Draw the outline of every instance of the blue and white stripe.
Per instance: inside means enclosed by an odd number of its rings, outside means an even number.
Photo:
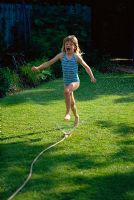
[[[78,82],[80,81],[78,75],[78,66],[76,56],[74,53],[71,59],[68,59],[65,53],[64,55],[61,62],[62,66],[63,76],[63,80],[65,85],[68,85],[73,82]]]

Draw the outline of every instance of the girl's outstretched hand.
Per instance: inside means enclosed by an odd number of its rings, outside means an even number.
[[[93,77],[92,79],[91,77],[91,82],[96,83],[96,79]]]
[[[32,69],[32,71],[39,71],[38,67],[33,66]]]

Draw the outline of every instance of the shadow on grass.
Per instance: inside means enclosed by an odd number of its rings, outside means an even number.
[[[30,102],[39,104],[43,105],[47,105],[48,104],[52,101],[63,99],[63,85],[61,80],[56,80],[48,83],[44,84],[39,87],[27,90],[22,91],[19,93],[13,94],[15,95],[4,97],[6,98],[1,99],[1,104],[4,106],[10,106],[23,103],[30,103]]]
[[[96,77],[97,81],[96,84],[94,84],[90,83],[90,78],[86,76],[82,76],[81,79],[81,86],[77,93],[78,100],[93,100],[103,95],[116,95],[121,96],[121,98],[119,100],[115,100],[114,103],[122,103],[126,102],[128,103],[133,101],[134,98],[131,94],[131,97],[122,97],[123,96],[128,95],[133,93],[134,79],[134,75],[120,74],[97,74]]]
[[[128,193],[132,193],[133,192],[134,182],[134,176],[133,172],[129,172],[131,173],[117,173],[109,175],[100,176],[91,178],[85,176],[79,176],[73,179],[74,183],[76,184],[81,183],[83,186],[83,188],[74,192],[73,190],[72,194],[68,193],[63,194],[61,195],[65,196],[65,194],[71,195],[69,196],[72,197],[67,199],[73,199],[72,196],[74,196],[74,199],[89,200],[87,199],[98,200],[125,200],[130,199],[132,200],[133,196],[131,199],[128,195],[127,197]]]
[[[111,121],[104,121],[99,120],[97,121],[96,122],[97,126],[98,126],[102,128],[111,128],[113,129],[113,133],[115,134],[119,134],[123,136],[134,133],[134,126],[130,126],[130,125],[124,123],[116,124],[115,124]]]
[[[112,128],[112,133],[115,135],[119,135],[119,136],[116,142],[116,139],[115,142],[117,145],[117,146],[121,147],[118,151],[110,156],[110,159],[116,162],[117,161],[129,162],[133,162],[134,164],[134,153],[133,155],[134,149],[134,141],[132,137],[132,136],[134,132],[134,127],[124,123],[119,124],[115,124],[111,122],[107,121],[100,121],[100,120],[96,122],[97,125],[103,129],[108,128]]]
[[[114,103],[130,103],[134,102],[134,96],[130,96],[130,97],[119,98],[119,99],[114,100]]]
[[[9,137],[2,137],[1,136],[0,141],[6,141],[10,139],[14,139],[23,138],[24,139],[28,137],[26,136],[30,136],[40,134],[44,134],[50,132],[50,133],[56,131],[60,130],[65,128],[65,125],[64,127],[56,128],[49,129],[35,132],[36,131],[29,133],[25,134],[21,134]],[[32,139],[28,139],[32,141],[34,140]],[[10,134],[9,132],[8,134]]]
[[[32,178],[22,191],[21,190],[20,195],[27,194],[31,199],[33,193],[36,194],[37,192],[38,199],[43,200],[45,199],[50,200],[86,200],[90,199],[95,200],[133,200],[134,194],[131,198],[134,186],[134,173],[130,171],[120,172],[110,172],[101,173],[100,170],[110,165],[111,165],[112,161],[118,161],[122,155],[123,156],[128,159],[123,161],[129,161],[133,153],[134,152],[128,152],[124,147],[116,154],[111,155],[110,161],[106,161],[102,162],[96,161],[94,156],[92,156],[87,153],[73,153],[69,151],[65,151],[66,144],[65,142],[64,146],[58,146],[43,154],[42,156],[33,167],[33,174]],[[10,143],[1,145],[1,149],[3,154],[0,160],[4,161],[3,165],[1,165],[1,173],[4,172],[1,176],[1,180],[5,179],[4,180],[4,188],[0,195],[2,200],[3,200],[10,196],[23,182],[26,178],[29,172],[30,164],[32,161],[38,154],[40,152],[51,144],[50,142],[46,144],[42,145],[30,145],[24,142],[20,142],[14,144]],[[100,156],[101,159],[101,153]]]
[[[117,153],[110,155],[108,161],[100,162],[95,160],[95,158],[87,153],[72,153],[69,149],[65,151],[66,146],[59,146],[44,154],[37,162],[33,170],[33,176],[31,180],[21,192],[22,196],[27,193],[32,196],[33,192],[39,194],[39,200],[86,200],[90,199],[95,200],[133,200],[134,196],[131,196],[134,188],[134,174],[131,172],[105,173],[102,175],[100,171],[115,162],[123,161],[126,162],[132,161],[133,157],[133,152],[131,148],[132,141],[129,138],[128,144],[121,140],[121,147]],[[18,136],[13,136],[8,138],[4,137],[2,141],[6,141],[1,146],[0,157],[1,165],[1,185],[3,188],[0,195],[3,200],[9,196],[23,183],[29,172],[30,165],[35,156],[45,148],[52,144],[52,143],[46,141],[44,145],[31,145],[27,142],[18,142],[6,144],[7,139],[16,139],[20,136],[23,140],[26,135],[22,135]],[[132,84],[128,84],[132,77],[128,78],[122,77],[122,80],[117,77],[112,76],[110,77],[103,75],[100,79],[96,85],[91,85],[89,79],[85,79],[77,93],[78,100],[86,100],[98,98],[101,95],[109,95],[111,94],[126,95],[132,92]],[[4,105],[12,105],[32,101],[39,104],[49,104],[50,101],[62,99],[61,89],[63,89],[61,82],[59,83],[50,83],[34,90],[25,91],[14,96],[5,98],[3,102]],[[109,121],[97,121],[97,125],[103,128],[112,128],[114,134],[118,134],[122,136],[132,134],[133,127],[126,124],[115,124]],[[30,140],[36,142],[40,140],[40,138]],[[31,135],[38,134],[37,133],[29,133],[29,137]],[[91,172],[96,169],[96,172]],[[89,174],[86,174],[88,170]],[[50,130],[45,130],[49,132]]]
[[[72,153],[68,152],[64,154],[58,153],[58,151],[64,151],[63,147],[58,146],[50,151],[41,156],[33,168],[33,177],[26,186],[26,190],[30,191],[45,192],[50,190],[50,194],[53,188],[59,187],[62,180],[64,183],[64,178],[68,179],[67,178],[73,170],[81,169],[89,169],[96,168],[100,167],[100,164],[95,162],[86,154]],[[1,166],[1,173],[5,172],[1,175],[2,181],[4,177],[4,185],[5,187],[1,193],[1,200],[5,199],[13,193],[16,189],[16,188],[20,186],[26,178],[29,172],[30,164],[37,155],[44,149],[51,145],[51,143],[45,144],[44,146],[40,145],[31,146],[24,142],[20,142],[13,144],[2,144],[1,147],[2,153],[1,158],[4,162]],[[64,171],[64,167],[68,168],[68,172],[67,176],[63,171],[63,179],[59,175],[62,170]],[[69,183],[70,179],[65,181],[65,185]],[[52,156],[52,152],[56,153],[56,155]],[[21,192],[25,194],[25,189]],[[6,176],[2,176],[6,173]],[[52,196],[56,194],[53,193]]]
[[[118,95],[122,96],[127,95],[133,92],[134,79],[132,75],[120,74],[100,74],[100,73],[95,75],[97,80],[96,84],[91,84],[90,79],[87,75],[84,75],[80,77],[81,81],[81,84],[79,89],[75,92],[76,94],[76,98],[81,101],[92,100],[98,98],[103,95]],[[63,99],[64,99],[63,94],[63,83],[62,79],[58,80],[57,80],[49,82],[40,86],[35,89],[32,89],[21,92],[12,96],[7,97],[2,99],[2,105],[8,106],[32,101],[33,102],[35,103],[44,105],[45,104],[49,104],[51,100],[52,101]],[[133,97],[123,97],[118,100],[115,100],[115,103],[122,103],[126,102],[128,103],[133,101]]]

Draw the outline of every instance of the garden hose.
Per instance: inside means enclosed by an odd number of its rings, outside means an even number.
[[[70,131],[65,131],[63,130],[59,127],[58,126],[59,130],[60,130],[64,133],[64,137],[62,139],[46,148],[39,153],[34,159],[31,164],[29,174],[23,184],[6,200],[12,200],[20,191],[21,190],[23,189],[26,184],[30,179],[32,175],[33,170],[33,166],[35,163],[43,153],[59,144],[60,143],[62,142],[68,137],[72,134],[73,130],[77,128],[77,127],[72,128],[72,130]]]

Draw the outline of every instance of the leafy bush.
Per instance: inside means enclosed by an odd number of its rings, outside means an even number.
[[[7,68],[0,68],[0,97],[5,96],[7,92],[10,87],[11,79],[10,70]]]
[[[67,7],[63,5],[57,5],[53,10],[49,9],[44,12],[43,8],[41,8],[42,13],[37,11],[33,12],[32,21],[32,28],[30,41],[30,45],[27,52],[27,58],[30,60],[35,60],[25,65],[21,66],[17,72],[18,74],[12,71],[7,70],[6,72],[2,72],[2,78],[3,86],[1,83],[1,90],[5,90],[1,93],[6,94],[7,90],[8,91],[12,92],[17,90],[22,87],[31,87],[35,86],[39,84],[43,81],[47,81],[53,78],[57,78],[61,77],[62,73],[61,64],[56,62],[51,68],[48,68],[39,72],[34,72],[30,70],[33,65],[37,66],[46,61],[50,59],[54,56],[61,51],[62,43],[63,38],[70,34],[74,34],[79,39],[79,43],[81,48],[83,52],[87,52],[88,54],[91,36],[91,28],[90,24],[85,22],[83,16],[79,11],[79,13],[75,11],[70,14],[66,14]],[[66,16],[67,17],[61,17]]]
[[[46,81],[52,78],[52,76],[50,68],[48,68],[44,70],[40,71],[36,71],[36,72],[31,70],[32,66],[37,66],[46,61],[43,59],[41,60],[39,60],[33,61],[25,65],[20,68],[20,74],[23,84],[24,87],[30,87],[39,85],[41,82]]]
[[[21,76],[24,87],[31,86],[35,86],[39,84],[40,82],[39,76],[39,72],[35,72],[31,71],[31,66],[32,65],[28,64],[24,66],[22,66],[21,71]]]
[[[53,78],[52,71],[49,66],[47,69],[41,71],[37,71],[35,72],[31,70],[32,65],[33,66],[37,66],[46,61],[44,58],[40,60],[39,59],[31,62],[25,65],[22,65],[18,72],[17,73],[14,71],[8,68],[0,68],[0,97],[2,97],[6,95],[7,93],[10,94],[19,91],[24,88],[27,87],[31,87],[39,85],[41,82],[46,81],[47,81]]]
[[[15,72],[11,70],[8,68],[0,68],[0,97],[2,97],[6,95],[8,93],[13,93],[20,90],[22,87],[21,81],[19,75]]]
[[[18,74],[14,71],[11,71],[10,69],[10,86],[7,92],[9,93],[13,93],[19,91],[23,88],[21,80]]]
[[[47,81],[51,79],[52,77],[52,75],[50,69],[46,69],[42,71],[43,72],[39,74],[41,75],[39,75],[41,80],[43,80]]]

